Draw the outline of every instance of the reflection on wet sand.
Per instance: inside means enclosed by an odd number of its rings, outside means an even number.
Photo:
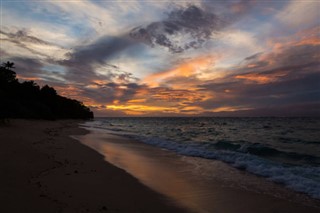
[[[187,157],[183,157],[169,151],[164,150],[126,138],[106,133],[105,131],[96,129],[90,129],[92,133],[82,136],[76,136],[82,143],[94,149],[103,155],[107,161],[124,170],[152,189],[166,196],[179,205],[187,208],[193,212],[205,213],[214,212],[236,212],[240,213],[257,212],[263,213],[276,212],[318,212],[319,209],[304,205],[305,201],[304,196],[300,197],[295,193],[290,192],[286,189],[271,182],[266,181],[262,178],[247,174],[247,173],[236,169],[217,161]],[[257,192],[249,188],[255,184],[272,191],[271,193]],[[193,164],[194,160],[204,162],[206,169],[199,169],[202,164]],[[317,202],[310,202],[311,206],[318,206]],[[291,199],[280,199],[279,197],[286,197]],[[293,203],[291,198],[298,201]],[[242,183],[245,183],[243,187],[239,187]],[[272,194],[279,194],[278,198]]]
[[[174,154],[164,150],[160,150],[156,148],[135,142],[127,141],[129,140],[112,135],[95,135],[82,136],[81,141],[87,145],[95,149],[105,156],[105,159],[109,162],[123,169],[141,181],[141,182],[154,190],[159,192],[173,199],[179,204],[197,212],[208,212],[201,208],[207,206],[204,202],[203,196],[208,196],[207,192],[193,185],[191,181],[183,176],[186,175],[180,162],[172,158],[178,158]],[[214,195],[210,192],[210,198]]]

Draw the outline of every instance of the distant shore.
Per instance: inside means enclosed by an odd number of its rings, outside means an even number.
[[[73,212],[187,212],[166,198],[143,185],[124,171],[104,161],[103,156],[68,136],[86,134],[86,130],[78,128],[78,121],[69,120],[58,121],[15,120],[11,120],[8,124],[0,126],[0,197],[1,201],[0,212],[64,212],[68,213]]]

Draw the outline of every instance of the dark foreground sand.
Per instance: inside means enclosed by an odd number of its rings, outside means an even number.
[[[104,161],[103,156],[69,137],[69,135],[85,134],[87,130],[79,129],[76,121],[36,121],[12,120],[8,125],[0,127],[0,212],[10,213],[15,212],[23,213],[28,212],[37,213],[64,212],[68,213],[79,212],[188,212],[177,206],[173,202],[146,187],[124,171]]]

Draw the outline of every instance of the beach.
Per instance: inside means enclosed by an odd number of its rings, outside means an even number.
[[[309,198],[307,195],[291,191],[271,182],[266,182],[261,178],[238,169],[233,168],[222,162],[184,156],[125,137],[114,135],[98,129],[87,130],[79,127],[79,121],[67,120],[59,121],[11,120],[9,124],[0,127],[0,156],[1,186],[0,197],[1,201],[0,212],[139,212],[197,212],[201,213],[212,212],[266,212],[319,212],[320,206],[319,200]],[[206,170],[213,176],[204,175],[205,179],[201,177]],[[209,163],[211,168],[203,168]]]
[[[140,142],[141,141],[119,135],[122,132],[106,132],[105,129],[97,128],[88,128],[91,133],[80,136],[76,136],[77,139],[105,156],[105,160],[118,167],[123,169],[152,189],[170,198],[176,203],[192,212],[205,213],[217,212],[230,213],[236,212],[238,213],[259,212],[263,213],[276,212],[319,212],[320,208],[320,201],[312,198],[302,193],[297,193],[287,188],[280,184],[276,184],[263,178],[238,169],[220,161],[188,156],[177,154],[171,151]]]
[[[78,128],[79,121],[67,120],[63,121],[11,120],[8,124],[0,126],[0,169],[1,173],[0,180],[0,212],[64,212],[68,213],[73,212],[186,212],[187,210],[181,208],[167,198],[153,191],[124,171],[104,161],[103,156],[68,136],[88,133],[88,131]]]

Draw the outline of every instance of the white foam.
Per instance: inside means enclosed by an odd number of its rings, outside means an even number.
[[[182,155],[198,157],[223,161],[237,168],[245,170],[256,175],[262,176],[277,183],[280,183],[298,192],[302,192],[307,194],[314,198],[320,199],[320,167],[312,167],[292,166],[284,165],[278,162],[271,161],[257,156],[246,153],[227,150],[215,150],[210,148],[210,144],[204,143],[179,143],[162,139],[149,137],[143,137],[127,131],[119,132],[118,127],[111,126],[107,128],[115,134],[120,134],[129,137],[137,139],[145,143],[169,150],[170,150]],[[96,125],[95,128],[100,128],[104,125]],[[238,151],[240,151],[247,147],[243,147]],[[93,127],[92,123],[87,126]]]
[[[280,183],[296,191],[305,193],[314,198],[320,199],[320,167],[302,167],[298,166],[290,167],[249,154],[230,151],[222,150],[209,150],[198,144],[182,144],[154,138],[137,137],[145,143],[153,145],[170,150],[182,155],[206,158],[220,160],[229,164],[237,168],[243,169],[251,173],[268,178],[268,179],[277,183]]]

